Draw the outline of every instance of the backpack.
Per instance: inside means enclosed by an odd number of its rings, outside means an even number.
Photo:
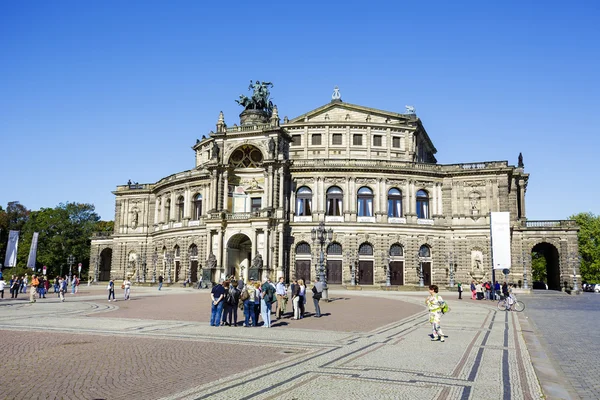
[[[248,299],[249,297],[249,293],[247,289],[246,289],[244,290],[243,290],[241,295],[240,300],[244,301]]]
[[[235,298],[231,290],[229,290],[226,297],[226,304],[233,306],[236,306]]]
[[[449,306],[447,302],[442,300],[439,304],[440,305],[440,309],[443,315],[449,312],[450,311]]]

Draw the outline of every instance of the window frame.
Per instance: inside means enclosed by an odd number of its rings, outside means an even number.
[[[383,135],[373,135],[373,144],[371,144],[375,147],[382,147],[383,145]],[[380,143],[376,143],[377,140]]]
[[[353,134],[352,139],[353,146],[363,146],[363,134],[355,134],[357,133]]]
[[[307,186],[303,186],[298,188],[296,192],[296,203],[295,216],[312,216],[312,200],[313,194],[311,189]]]
[[[326,216],[343,216],[343,198],[344,194],[342,189],[337,186],[332,186],[327,189],[326,194]]]
[[[429,195],[427,191],[423,189],[419,189],[416,194],[416,213],[418,219],[430,219],[430,212]]]
[[[320,133],[313,133],[311,137],[311,144],[314,146],[321,146],[322,144],[322,134]],[[317,139],[318,139],[318,143],[314,140]]]
[[[387,213],[389,218],[402,218],[403,213],[402,202],[402,191],[399,189],[394,187],[389,189],[387,198],[388,202],[388,208]],[[399,193],[391,193],[394,191]]]
[[[332,140],[331,145],[334,146],[342,146],[343,144],[343,134],[339,133],[333,133],[332,136]],[[339,139],[339,143],[336,143],[336,139]]]
[[[357,192],[357,217],[373,217],[374,214],[373,209],[373,204],[374,196],[373,191],[370,187],[362,186]]]

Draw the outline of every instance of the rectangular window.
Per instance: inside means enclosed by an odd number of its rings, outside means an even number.
[[[362,134],[354,134],[353,137],[353,145],[356,146],[362,146]]]
[[[292,135],[292,139],[291,146],[300,146],[301,144],[301,135]]]
[[[401,147],[400,142],[401,137],[393,137],[392,140],[392,147],[395,148],[399,148]]]
[[[373,146],[382,146],[382,136],[380,135],[377,135],[373,136]]]
[[[251,198],[251,210],[252,212],[256,212],[260,211],[261,207],[261,198],[259,197],[257,198]]]
[[[333,134],[332,137],[332,145],[342,145],[342,134]]]
[[[312,137],[312,145],[321,145],[321,134],[313,134]]]

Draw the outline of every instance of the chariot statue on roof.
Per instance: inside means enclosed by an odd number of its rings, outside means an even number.
[[[273,110],[273,104],[270,98],[270,93],[269,88],[273,88],[273,84],[270,82],[252,81],[251,79],[248,89],[253,91],[252,97],[248,97],[244,95],[240,95],[238,100],[236,100],[237,103],[244,107],[245,110],[257,110],[265,112],[269,118],[271,117]]]

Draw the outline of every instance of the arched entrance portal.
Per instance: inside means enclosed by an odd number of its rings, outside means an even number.
[[[100,254],[99,269],[99,273],[98,277],[99,281],[109,281],[111,272],[112,254],[112,249],[106,247]]]
[[[546,281],[549,290],[561,290],[559,252],[555,246],[547,242],[543,242],[535,245],[532,249],[532,273],[534,280],[539,280]],[[545,272],[543,267],[545,261]],[[539,263],[535,261],[539,259]]]
[[[245,280],[252,278],[259,279],[263,270],[251,270],[252,248],[252,243],[249,237],[244,234],[238,233],[231,237],[227,243],[226,266],[225,276],[233,275],[236,277],[244,277]],[[246,276],[244,271],[248,271],[248,275]]]

